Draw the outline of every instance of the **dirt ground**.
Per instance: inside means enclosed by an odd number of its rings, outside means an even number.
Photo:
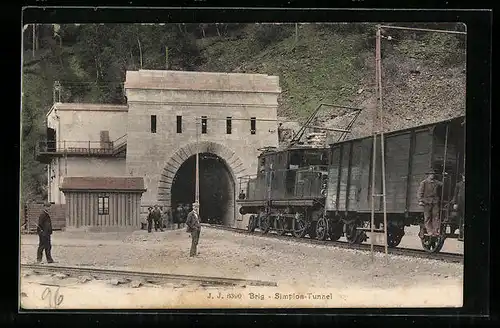
[[[21,303],[24,308],[100,308],[152,308],[299,307],[418,307],[462,306],[463,265],[401,256],[389,256],[387,264],[383,254],[376,254],[373,264],[369,253],[365,252],[278,240],[257,236],[245,235],[203,227],[199,247],[199,257],[188,258],[190,236],[182,230],[148,233],[144,231],[129,233],[83,233],[55,232],[53,236],[53,256],[58,265],[92,266],[106,268],[264,280],[276,282],[279,287],[251,287],[214,288],[191,285],[181,287],[170,285],[145,285],[134,289],[128,284],[115,286],[106,281],[79,281],[78,277],[72,278],[62,278],[55,276],[41,276],[28,272],[21,272]],[[21,239],[21,263],[33,263],[36,258],[37,236],[24,234]],[[55,294],[58,287],[58,295],[64,295],[60,304],[55,304]]]

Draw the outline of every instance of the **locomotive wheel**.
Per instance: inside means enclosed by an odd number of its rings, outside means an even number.
[[[331,227],[329,232],[330,240],[335,241],[336,241],[342,237],[343,233],[343,226],[341,222],[335,222],[337,223],[330,224]]]
[[[276,231],[278,235],[282,236],[285,234],[287,226],[286,218],[281,216],[278,216],[276,219]]]
[[[247,228],[248,232],[254,232],[257,224],[257,219],[256,215],[251,215],[249,219],[248,227]]]
[[[321,216],[317,222],[316,225],[316,239],[321,240],[326,240],[328,236],[329,226],[328,221],[325,217]]]
[[[363,237],[363,232],[356,229],[357,226],[356,223],[351,223],[346,225],[346,237],[347,241],[351,244],[358,244],[362,243]]]
[[[265,214],[260,218],[260,225],[259,227],[261,234],[267,234],[270,229],[270,223],[271,219],[269,215]]]
[[[387,230],[387,243],[388,247],[392,248],[397,247],[400,243],[404,235],[404,228],[394,227],[392,227]]]
[[[307,233],[307,223],[302,215],[299,215],[301,216],[297,219],[295,219],[295,225],[292,233],[294,237],[299,238],[304,238]]]

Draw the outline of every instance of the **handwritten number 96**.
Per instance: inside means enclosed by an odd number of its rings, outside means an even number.
[[[63,295],[59,295],[59,288],[57,288],[53,296],[52,294],[52,290],[48,287],[47,287],[42,294],[42,300],[48,299],[49,305],[49,307],[56,307],[60,305],[63,301],[64,297]]]

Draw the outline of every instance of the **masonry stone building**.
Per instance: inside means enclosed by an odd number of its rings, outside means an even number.
[[[236,227],[243,227],[247,224],[234,203],[240,188],[239,177],[256,173],[259,148],[278,145],[277,120],[277,107],[280,90],[278,77],[259,74],[246,74],[141,70],[127,72],[124,86],[128,105],[55,103],[47,114],[48,137],[38,154],[40,160],[48,164],[49,202],[66,203],[60,188],[65,177],[143,177],[146,190],[142,197],[142,208],[155,204],[172,207],[193,202],[195,195],[195,157],[199,152],[199,190],[202,219],[207,220],[217,220],[224,224]]]

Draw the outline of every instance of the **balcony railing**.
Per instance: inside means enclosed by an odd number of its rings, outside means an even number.
[[[49,157],[56,156],[70,155],[79,156],[117,156],[123,152],[126,148],[126,135],[112,141],[105,142],[103,141],[73,141],[67,140],[56,142],[58,141],[43,141],[39,142],[35,150],[35,155],[36,159],[43,162],[47,161]]]

